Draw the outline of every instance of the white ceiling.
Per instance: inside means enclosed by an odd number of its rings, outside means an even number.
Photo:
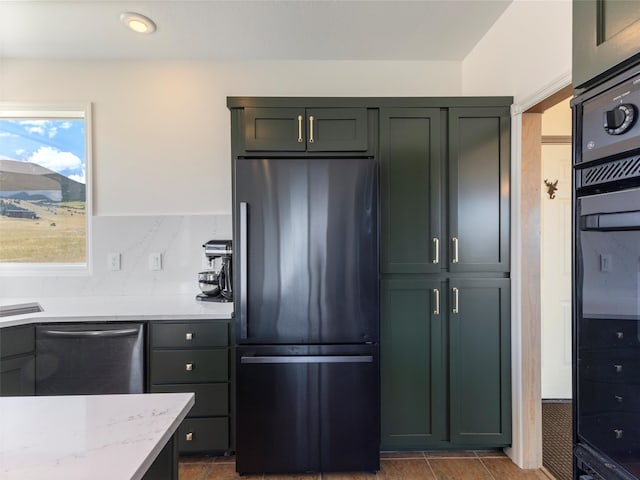
[[[43,1],[21,0],[14,1],[0,0],[0,58],[75,59],[206,59],[229,60],[419,60],[462,61],[513,0],[252,0],[156,0],[138,1],[100,0]],[[131,33],[119,21],[120,12],[133,11],[149,16],[157,25],[157,31],[150,36]]]

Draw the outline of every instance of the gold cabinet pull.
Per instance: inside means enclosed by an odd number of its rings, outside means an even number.
[[[616,338],[619,339],[623,339],[624,337],[624,332],[622,331],[617,331],[616,334]]]
[[[187,363],[185,366],[185,370],[188,371],[193,371],[194,366],[193,363]]]
[[[437,289],[433,289],[435,305],[433,312],[434,315],[439,315],[440,313],[440,293],[439,289],[435,288]]]
[[[458,314],[459,312],[459,292],[458,288],[454,287],[452,289],[454,299],[452,313],[454,314]]]
[[[309,116],[309,143],[314,143],[314,123],[313,125],[314,120],[314,116],[310,115],[312,116]]]
[[[189,442],[193,440],[193,433],[191,432],[187,432],[185,436],[185,440]]]
[[[621,364],[614,364],[614,368],[616,373],[621,373],[623,368]]]
[[[452,238],[453,248],[453,256],[452,263],[456,264],[459,263],[459,240],[456,236]]]
[[[434,264],[439,264],[439,238],[435,237],[433,237],[432,242],[433,240],[434,254],[432,262]]]
[[[189,332],[185,334],[185,339],[186,341],[190,341],[193,340],[193,333]]]
[[[617,439],[622,439],[623,437],[623,430],[621,429],[614,429],[615,437]]]
[[[298,115],[297,119],[298,121],[298,140],[297,138],[298,143],[302,143],[304,141],[303,136],[302,129],[303,131],[303,117],[302,115]]]

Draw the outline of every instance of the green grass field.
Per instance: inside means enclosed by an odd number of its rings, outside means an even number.
[[[23,208],[34,211],[39,218],[33,219],[12,218],[0,215],[0,262],[49,263],[86,263],[86,225],[85,202],[67,202],[45,205],[22,200],[19,205]]]

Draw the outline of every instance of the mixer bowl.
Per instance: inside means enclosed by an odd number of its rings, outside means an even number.
[[[199,288],[203,294],[212,296],[220,294],[219,276],[219,272],[211,271],[203,271],[198,273]]]

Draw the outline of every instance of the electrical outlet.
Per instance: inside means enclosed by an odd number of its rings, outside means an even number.
[[[162,270],[162,254],[160,253],[150,253],[149,256],[149,269],[152,271],[158,271]]]
[[[107,257],[107,269],[111,271],[119,271],[121,268],[121,257],[120,253],[109,253]]]

